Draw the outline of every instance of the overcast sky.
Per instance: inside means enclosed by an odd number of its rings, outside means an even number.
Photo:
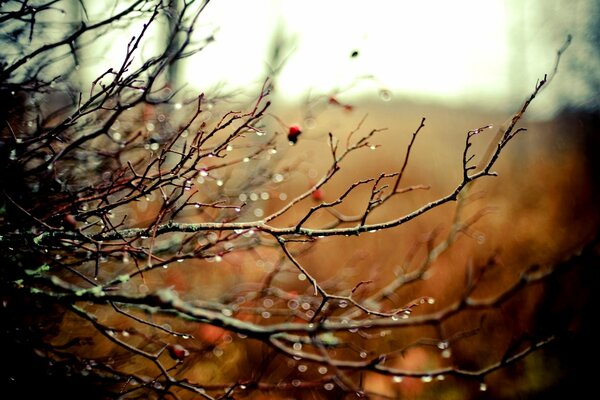
[[[222,0],[211,2],[200,20],[199,35],[216,30],[215,42],[188,61],[184,76],[188,86],[204,90],[220,81],[230,88],[248,88],[262,81],[275,32],[287,39],[290,56],[278,82],[279,93],[293,99],[305,94],[308,89],[325,92],[350,85],[360,76],[372,75],[374,79],[355,86],[353,94],[376,94],[382,89],[390,89],[394,98],[402,100],[440,102],[451,106],[477,106],[484,104],[489,108],[514,108],[514,100],[524,98],[542,75],[553,70],[556,52],[569,32],[576,38],[565,58],[586,58],[584,29],[589,7],[596,0],[443,0],[397,1],[309,0]],[[585,92],[584,81],[573,81],[564,73],[535,105],[534,113],[542,117],[551,115],[570,96],[577,101],[591,95]],[[117,60],[125,45],[115,40],[114,50],[107,52],[107,59]],[[354,50],[359,56],[349,57]]]

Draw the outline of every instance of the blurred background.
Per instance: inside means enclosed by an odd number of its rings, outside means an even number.
[[[265,76],[277,71],[278,95],[287,100],[299,100],[310,91],[327,93],[344,90],[348,100],[380,93],[384,99],[442,104],[451,107],[511,112],[538,80],[554,68],[556,51],[563,45],[568,35],[573,35],[573,42],[560,67],[561,72],[554,83],[532,108],[529,117],[549,118],[565,108],[594,109],[598,108],[599,66],[600,5],[594,0],[492,0],[484,2],[475,0],[437,1],[382,1],[366,4],[360,1],[318,1],[260,0],[256,1],[228,0],[209,3],[195,30],[198,38],[212,36],[214,40],[200,52],[179,65],[171,77],[175,87],[184,85],[191,91],[208,91],[216,86],[233,90],[261,84]],[[84,58],[83,66],[88,77],[94,77],[122,59],[131,35],[137,34],[141,26],[127,29],[127,34],[117,30],[97,40],[94,48]],[[167,44],[160,42],[165,33],[156,28],[151,38],[145,42],[143,54],[146,58]],[[84,2],[89,17],[104,11],[109,2]],[[128,2],[119,1],[121,8]]]

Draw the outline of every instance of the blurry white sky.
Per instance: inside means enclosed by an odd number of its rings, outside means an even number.
[[[200,20],[199,35],[217,29],[214,43],[190,59],[184,70],[184,81],[190,87],[202,91],[222,81],[228,88],[247,88],[262,82],[274,33],[279,30],[290,41],[292,53],[278,81],[279,94],[292,99],[305,94],[308,89],[325,93],[335,88],[349,86],[358,76],[373,75],[377,80],[358,85],[353,93],[377,93],[381,88],[391,89],[396,99],[441,102],[450,106],[477,106],[484,104],[489,108],[515,110],[514,100],[521,101],[532,89],[537,79],[552,71],[556,50],[562,45],[568,31],[576,36],[573,47],[577,48],[577,35],[588,4],[596,0],[393,0],[388,1],[320,0],[212,0]],[[578,84],[558,79],[535,105],[538,117],[550,116],[557,107],[557,100],[566,87],[572,96],[577,96]],[[117,43],[110,59],[118,59],[125,46]],[[359,57],[349,57],[353,50],[359,51]]]

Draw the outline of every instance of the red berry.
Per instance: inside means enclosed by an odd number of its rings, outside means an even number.
[[[173,344],[175,345],[170,345],[168,348],[169,354],[173,359],[178,360],[182,360],[187,356],[189,355],[189,351],[184,347],[178,344]]]
[[[295,144],[298,140],[298,136],[302,133],[302,131],[299,125],[292,125],[289,127],[288,136],[288,140],[291,142]]]
[[[313,200],[317,201],[321,201],[323,200],[323,196],[324,194],[322,189],[317,189],[312,192],[312,196]]]

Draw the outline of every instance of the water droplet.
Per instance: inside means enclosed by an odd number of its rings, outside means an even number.
[[[278,197],[279,197],[279,199],[283,201],[287,200],[288,197],[287,194],[282,192],[283,193],[280,193]]]
[[[295,342],[292,347],[295,351],[299,351],[302,350],[302,343],[298,342]]]
[[[216,185],[220,187],[224,185],[224,184],[223,180],[219,179],[216,181]]]
[[[213,350],[213,354],[217,357],[221,357],[224,353],[224,352],[221,348],[217,347],[216,346]]]
[[[430,305],[435,303],[437,301],[434,298],[430,297],[428,298],[427,299],[427,303],[430,304]]]
[[[152,151],[157,151],[159,148],[159,144],[155,142],[153,143],[151,143],[149,147]]]
[[[403,377],[401,376],[394,376],[392,379],[393,382],[395,383],[399,383],[403,381]]]
[[[451,357],[452,353],[450,349],[446,349],[441,352],[441,357],[447,359]]]
[[[232,316],[233,313],[232,310],[228,309],[229,308],[225,308],[222,310],[222,314],[226,316]]]
[[[375,145],[371,145],[368,147],[372,150],[376,150],[377,148],[377,146]]]
[[[239,207],[235,207],[234,211],[235,209],[235,213],[236,211],[237,213],[241,212],[241,208]]]
[[[325,375],[328,371],[327,367],[323,366],[321,366],[318,368],[318,372],[323,375],[324,373]]]
[[[437,347],[442,350],[447,349],[449,344],[448,343],[447,341],[440,341],[439,343],[438,341]]]
[[[298,370],[301,372],[306,372],[308,368],[306,365],[302,364],[298,366]]]
[[[422,377],[421,376],[421,380],[426,383],[431,382],[433,380],[432,376],[427,375]]]
[[[443,381],[445,380],[445,376],[443,375],[439,375],[435,378],[439,381]]]
[[[277,150],[274,148],[270,148],[268,152],[273,155],[277,153]]]
[[[242,161],[245,163],[248,163],[250,160],[250,158],[248,157],[244,157]]]
[[[271,313],[267,311],[263,311],[261,314],[262,317],[266,319],[270,318],[271,317]]]
[[[485,234],[481,233],[479,233],[475,235],[475,239],[478,244],[481,245],[485,243],[486,242],[486,238]]]
[[[479,389],[481,391],[487,391],[487,386],[486,384],[482,382],[481,384],[480,382]]]
[[[361,352],[360,352],[359,356],[364,359],[365,357],[366,359],[368,355],[367,352],[363,352],[365,351]]]
[[[330,391],[334,389],[334,384],[330,382],[324,385],[324,389],[328,391]]]
[[[339,303],[339,307],[342,308],[346,308],[348,306],[348,302],[345,300],[341,300]]]
[[[249,197],[251,201],[257,201],[259,197],[260,196],[256,193],[251,193]]]
[[[180,103],[176,103],[174,106],[175,110],[180,110],[182,108],[182,104]]]
[[[348,330],[350,331],[348,332],[355,333],[359,330],[357,328],[353,328]]]
[[[305,302],[301,304],[301,308],[305,310],[309,310],[311,307],[310,303],[306,302]]]
[[[269,308],[273,306],[274,304],[273,300],[268,298],[263,300],[263,306],[267,308]]]
[[[292,299],[287,302],[288,309],[294,310],[298,308],[299,306],[298,300]]]
[[[299,275],[298,273],[297,279],[301,281],[305,281],[307,278],[307,277],[304,273],[300,273]],[[308,303],[303,303],[306,304]]]
[[[301,381],[297,379],[293,379],[295,380],[292,380],[292,386],[296,387],[300,386],[301,382]]]
[[[279,173],[275,174],[272,177],[273,182],[278,183],[283,181],[284,180],[284,176],[281,174],[277,174]]]
[[[263,192],[260,194],[260,198],[263,200],[267,200],[271,197],[270,196],[268,192]]]
[[[260,208],[256,208],[253,212],[254,215],[259,218],[263,216],[264,215],[264,211]]]
[[[392,97],[391,91],[390,91],[387,89],[381,89],[379,93],[380,98],[384,101],[390,101]]]
[[[153,123],[149,122],[147,123],[146,124],[146,129],[149,131],[153,131],[155,129],[155,125]]]

